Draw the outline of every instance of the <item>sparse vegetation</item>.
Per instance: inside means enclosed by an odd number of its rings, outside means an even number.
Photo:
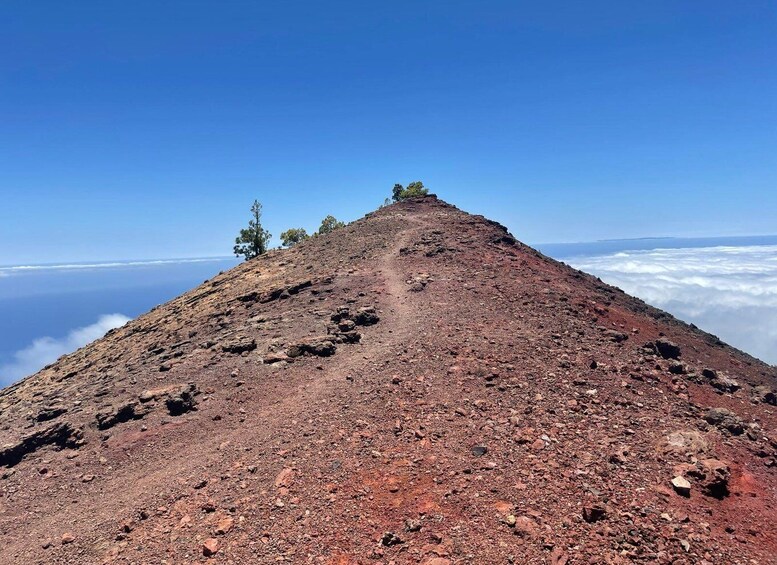
[[[321,225],[318,230],[317,235],[323,235],[331,232],[338,228],[342,227],[346,224],[338,220],[332,215],[327,215],[322,221]]]
[[[267,251],[267,245],[271,237],[270,233],[261,226],[261,218],[262,204],[256,199],[251,208],[252,215],[247,228],[241,229],[239,235],[236,239],[233,251],[236,256],[244,256],[246,260],[256,257],[263,254]]]
[[[413,197],[426,196],[428,193],[428,189],[424,187],[423,183],[420,181],[410,182],[406,188],[399,184],[395,184],[392,193],[392,198],[395,203],[405,199]]]
[[[304,228],[290,228],[280,234],[282,246],[289,248],[309,238],[309,236]]]

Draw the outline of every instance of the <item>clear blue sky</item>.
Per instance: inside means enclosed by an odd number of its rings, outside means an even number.
[[[235,233],[247,220],[252,199],[264,202],[265,224],[276,237],[283,228],[300,225],[313,230],[327,213],[352,221],[380,204],[393,185],[419,179],[446,200],[501,221],[528,243],[651,236],[692,236],[777,233],[777,4],[773,1],[456,2],[436,2],[82,1],[4,0],[0,12],[0,264],[103,259],[229,255]]]

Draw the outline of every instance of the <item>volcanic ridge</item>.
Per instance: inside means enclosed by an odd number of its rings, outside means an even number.
[[[546,257],[514,239],[502,226],[428,196],[390,205],[331,233],[244,263],[136,319],[0,393],[0,562],[7,564],[102,563],[288,563],[333,565],[571,563],[777,563],[777,372],[771,367],[599,280]]]

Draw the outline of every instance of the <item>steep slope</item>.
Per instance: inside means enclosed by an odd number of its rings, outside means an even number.
[[[517,242],[498,225],[429,197],[388,206],[330,235],[244,263],[134,321],[0,393],[0,555],[3,563],[424,563],[429,565],[523,563],[777,563],[777,448],[774,369],[669,316]]]

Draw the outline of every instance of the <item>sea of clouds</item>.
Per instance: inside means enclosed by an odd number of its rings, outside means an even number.
[[[725,341],[771,364],[777,364],[777,245],[747,245],[624,251],[588,256],[562,257],[565,261],[574,267],[598,276],[605,281],[719,337]],[[13,354],[11,360],[0,366],[0,388],[36,372],[46,365],[101,337],[109,330],[123,325],[131,318],[117,313],[99,316],[95,323],[69,331],[65,336],[37,338]],[[38,270],[40,266],[0,268],[0,277]],[[84,265],[50,265],[42,268],[52,270],[79,270],[96,264]],[[98,265],[98,270],[116,267],[109,262]],[[159,262],[136,262],[145,265]]]
[[[621,252],[598,256],[569,258],[564,260],[574,267],[598,276],[605,281],[717,336],[729,343],[771,364],[777,364],[777,245],[660,249]]]
[[[72,352],[102,337],[110,330],[122,326],[131,319],[121,314],[108,314],[102,316],[94,323],[87,326],[74,329],[65,336],[58,338],[48,336],[35,339],[30,345],[16,352],[12,361],[0,367],[0,387],[10,384],[21,378],[36,372],[45,366],[55,361],[61,356]]]

